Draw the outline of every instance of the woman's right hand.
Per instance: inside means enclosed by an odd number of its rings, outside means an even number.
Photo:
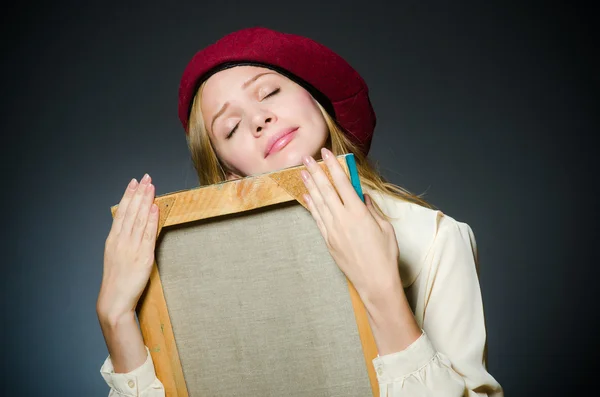
[[[97,311],[100,319],[112,323],[118,322],[123,316],[134,313],[139,299],[148,281],[153,265],[157,230],[159,215],[157,205],[153,203],[155,195],[155,189],[151,182],[151,178],[146,174],[139,184],[133,178],[128,186],[119,204],[108,236],[105,243],[103,276],[97,303]]]

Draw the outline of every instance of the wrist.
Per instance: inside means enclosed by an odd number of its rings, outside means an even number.
[[[100,324],[102,328],[108,330],[115,329],[125,324],[131,323],[132,321],[135,322],[135,310],[112,310],[99,305],[97,307],[97,314]]]
[[[383,311],[388,310],[391,303],[398,302],[406,298],[404,292],[400,279],[397,279],[375,285],[372,285],[358,292],[368,312],[373,312],[373,314]]]
[[[127,373],[142,365],[147,360],[147,353],[142,335],[133,311],[129,311],[118,314],[107,314],[99,313],[98,317],[100,322],[100,325],[112,363],[115,373]]]
[[[407,347],[421,336],[422,331],[417,322],[412,311],[400,282],[376,289],[372,290],[362,298],[367,312],[368,319],[378,350],[379,355],[384,355],[404,350]]]

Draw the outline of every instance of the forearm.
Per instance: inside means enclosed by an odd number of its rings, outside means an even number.
[[[378,350],[379,356],[402,351],[420,337],[422,332],[415,319],[401,284],[402,283],[398,282],[386,288],[381,288],[374,292],[367,293],[363,299],[367,312],[369,321]]]
[[[124,373],[129,372],[139,367],[146,361],[147,353],[139,327],[135,319],[135,314],[133,312],[114,318],[110,318],[98,313],[100,324],[115,372],[120,373]]]

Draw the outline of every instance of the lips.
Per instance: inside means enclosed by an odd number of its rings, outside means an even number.
[[[265,151],[265,158],[271,154],[276,152],[284,148],[293,138],[295,134],[294,134],[298,129],[298,127],[293,127],[282,130],[270,137],[267,143]]]

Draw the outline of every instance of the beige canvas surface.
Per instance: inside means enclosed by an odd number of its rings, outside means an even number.
[[[224,217],[165,228],[161,233],[156,252],[159,272],[190,397],[218,396],[370,396],[371,390],[345,277],[332,259],[309,212],[295,202]]]

